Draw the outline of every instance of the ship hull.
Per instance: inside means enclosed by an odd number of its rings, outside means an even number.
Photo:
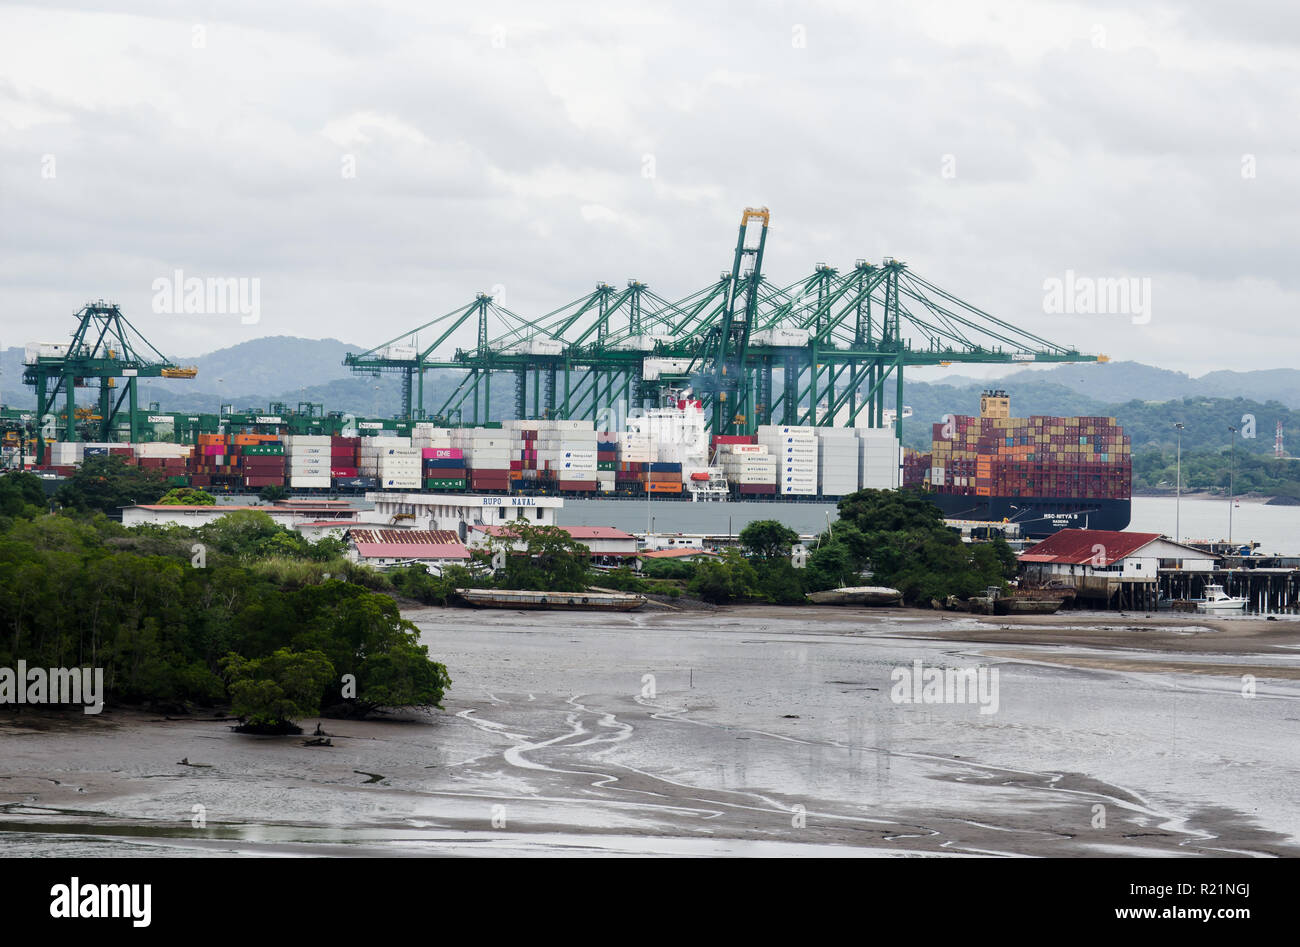
[[[1129,524],[1131,517],[1131,499],[1090,499],[1058,497],[988,497],[930,493],[926,496],[941,509],[946,518],[981,521],[997,524],[1005,520],[1018,524],[1021,535],[1030,538],[1043,538],[1065,528],[1123,531]]]

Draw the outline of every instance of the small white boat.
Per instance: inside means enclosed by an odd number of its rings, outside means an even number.
[[[1205,598],[1189,600],[1200,609],[1207,611],[1232,611],[1244,609],[1248,603],[1247,598],[1228,596],[1222,586],[1217,584],[1208,584],[1205,589]]]

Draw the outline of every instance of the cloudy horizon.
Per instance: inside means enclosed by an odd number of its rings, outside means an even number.
[[[264,336],[333,337],[368,348],[471,301],[477,292],[502,292],[511,311],[535,317],[607,283],[641,279],[668,300],[689,295],[729,267],[742,207],[765,204],[773,213],[764,270],[776,286],[795,282],[822,262],[843,268],[892,255],[952,294],[1040,336],[1081,350],[1191,373],[1295,366],[1292,323],[1300,292],[1285,258],[1297,235],[1296,49],[1300,11],[1255,3],[1166,2],[1138,15],[1117,3],[887,3],[868,10],[847,2],[762,3],[729,12],[672,2],[641,9],[507,2],[449,10],[402,2],[350,5],[169,4],[147,0],[0,9],[1,346],[63,339],[86,300],[110,297],[159,350],[181,359]],[[159,311],[157,281],[183,276],[258,282],[258,319]],[[1136,295],[1124,312],[1089,311],[1083,295],[1052,305],[1053,280],[1072,287],[1081,281],[1130,281]],[[980,378],[977,366],[954,365],[950,373]]]

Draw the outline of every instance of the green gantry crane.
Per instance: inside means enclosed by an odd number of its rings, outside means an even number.
[[[195,367],[180,367],[168,360],[133,327],[116,304],[101,299],[87,304],[75,314],[78,324],[69,343],[32,343],[27,349],[24,382],[36,388],[37,456],[43,456],[45,442],[56,440],[78,441],[78,424],[84,424],[102,441],[111,441],[119,413],[126,414],[132,442],[139,438],[139,414],[137,408],[137,380],[142,377],[193,378],[198,374]],[[76,388],[98,388],[97,406],[78,410]],[[57,406],[61,397],[65,406],[61,413]]]
[[[358,356],[349,354],[343,363],[358,372],[397,371],[405,373],[404,416],[424,418],[424,373],[434,369],[458,369],[461,381],[431,418],[443,424],[454,418],[478,425],[490,417],[492,374],[513,374],[515,417],[601,419],[618,405],[631,409],[658,405],[667,390],[687,389],[705,402],[711,429],[717,433],[752,433],[759,424],[884,426],[887,385],[895,385],[895,432],[901,440],[904,368],[962,363],[1103,362],[1108,359],[1051,342],[961,300],[888,257],[877,266],[859,258],[848,272],[820,263],[811,274],[787,286],[775,286],[763,275],[763,258],[770,222],[767,207],[743,211],[732,266],[715,282],[677,301],[667,301],[636,279],[621,290],[601,281],[593,292],[533,320],[506,310],[483,293],[470,303]],[[472,317],[477,319],[477,345],[438,357],[434,352]],[[434,343],[421,347],[410,341],[433,326],[439,331]]]

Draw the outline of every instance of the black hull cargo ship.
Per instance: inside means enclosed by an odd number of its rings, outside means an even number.
[[[1018,419],[1010,416],[1010,400],[1004,390],[988,390],[981,397],[979,417],[949,415],[933,426],[930,452],[910,452],[904,459],[904,486],[924,491],[949,519],[1017,525],[1022,536],[1038,539],[1068,527],[1121,531],[1129,525],[1131,513],[1131,441],[1114,418],[1039,416]]]
[[[948,519],[983,521],[997,524],[1005,521],[1019,525],[1020,535],[1029,538],[1043,538],[1065,528],[1094,529],[1120,531],[1128,527],[1131,519],[1131,499],[1084,499],[1065,497],[982,497],[935,493],[928,493],[928,498],[938,506]]]

